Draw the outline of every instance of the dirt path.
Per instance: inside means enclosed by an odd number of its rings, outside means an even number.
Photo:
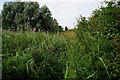
[[[62,37],[71,38],[75,38],[76,34],[74,30],[70,30],[63,32],[62,32],[58,34]]]

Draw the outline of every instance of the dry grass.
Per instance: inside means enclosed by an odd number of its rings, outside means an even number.
[[[62,32],[58,34],[62,37],[71,38],[75,38],[76,34],[74,30],[70,30],[63,32]]]

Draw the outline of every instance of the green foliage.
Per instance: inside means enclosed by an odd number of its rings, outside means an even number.
[[[42,27],[40,28],[42,28],[46,31],[52,32],[56,32],[61,31],[59,32],[63,31],[62,27],[58,25],[57,20],[50,16],[52,16],[52,15],[49,9],[46,5],[45,5],[41,7],[40,10],[41,20],[42,18],[41,25]]]
[[[84,80],[87,79],[91,79],[89,80],[96,79],[119,79],[120,74],[119,69],[119,58],[118,56],[120,52],[119,50],[120,50],[119,44],[116,45],[119,45],[115,47],[112,43],[114,42],[110,39],[110,37],[112,34],[119,35],[119,25],[117,26],[116,33],[112,31],[110,35],[106,35],[105,33],[109,33],[110,32],[105,29],[110,27],[106,26],[103,25],[109,25],[112,27],[115,22],[119,20],[119,18],[115,17],[120,15],[114,12],[116,12],[117,9],[119,12],[119,8],[114,6],[109,8],[110,5],[109,4],[106,8],[105,6],[106,11],[99,9],[101,10],[97,10],[93,12],[94,17],[90,17],[89,20],[86,20],[84,16],[83,18],[82,15],[78,21],[76,32],[78,39],[79,40],[74,41],[74,43],[68,41],[69,45],[73,44],[72,45],[74,46],[68,46],[68,50],[70,50],[68,54],[67,53],[67,58],[69,65],[69,66],[67,65],[68,69],[66,70],[70,72],[67,72],[67,78],[75,78],[73,77]],[[106,14],[104,14],[108,12],[111,12],[111,14],[115,14],[117,15],[112,15],[113,18],[115,18],[115,20],[111,18],[111,17],[110,13]],[[100,14],[105,13],[102,15]],[[115,36],[111,37],[114,38],[114,37]],[[71,69],[73,71],[70,71]],[[75,76],[72,75],[74,74]],[[116,10],[114,10],[115,8]],[[119,41],[119,38],[118,39]]]
[[[58,32],[63,30],[61,26],[59,26],[56,19],[53,19],[51,12],[47,6],[42,6],[44,7],[39,8],[39,4],[36,2],[8,2],[4,3],[2,14],[3,17],[2,24],[3,22],[2,26],[3,24],[3,29],[18,31],[26,31],[26,30],[28,31],[34,29],[35,27],[37,32],[38,30],[38,29],[51,32]]]
[[[113,5],[111,5],[112,4],[108,2],[108,3],[107,7],[101,7],[100,9],[96,10],[93,12],[93,16],[86,20],[85,17],[80,16],[80,18],[77,23],[77,27],[74,31],[76,32],[76,36],[73,38],[69,38],[69,37],[52,34],[47,34],[43,32],[27,32],[23,33],[19,32],[3,32],[2,36],[3,40],[2,50],[3,56],[3,65],[2,69],[3,75],[3,79],[40,79],[44,80],[49,79],[57,80],[66,79],[70,79],[87,80],[85,79],[92,80],[119,80],[120,78],[120,57],[119,36],[119,21],[117,24],[113,24],[119,20],[119,13],[119,7],[115,6],[119,4]],[[51,14],[47,7],[45,6],[41,8],[42,13],[43,12],[47,14],[41,14],[45,16],[44,17],[40,17],[46,20],[51,20],[51,18],[49,14]],[[116,31],[110,31],[114,29],[110,27],[115,26],[115,30]],[[46,30],[51,28],[47,26],[45,26]],[[46,24],[41,21],[42,25]],[[53,24],[49,23],[53,28]],[[116,41],[116,36],[118,36]],[[113,13],[115,14],[117,15],[113,15]],[[112,17],[114,18],[116,19],[112,19]]]
[[[64,39],[60,39],[56,36],[55,35],[51,35],[44,33],[41,32],[37,33],[20,33],[4,32],[2,36],[3,36],[3,46],[2,44],[3,51],[2,49],[3,55],[3,66],[3,79],[17,79],[19,76],[19,79],[43,79],[41,80],[48,79],[60,79],[64,78],[64,73],[63,73],[65,61],[64,57],[65,49],[66,44]]]
[[[110,39],[113,39],[116,35],[120,35],[120,7],[119,2],[106,2],[107,7],[101,7],[100,9],[93,11],[93,13],[92,17],[89,18],[89,22],[88,25],[92,25],[88,27],[91,27],[96,26],[94,27],[96,31],[96,33],[99,32],[105,35]]]

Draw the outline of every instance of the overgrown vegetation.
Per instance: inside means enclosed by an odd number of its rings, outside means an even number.
[[[19,76],[19,79],[55,79],[59,79],[64,78],[61,76],[64,76],[63,71],[63,70],[65,66],[65,61],[64,55],[66,50],[65,49],[67,48],[63,48],[66,46],[66,41],[65,43],[64,39],[60,39],[56,36],[55,35],[51,35],[44,33],[40,32],[36,33],[20,33],[4,32],[3,35],[3,79],[17,79]]]
[[[24,32],[26,33],[18,32],[3,32],[2,36],[3,40],[3,46],[2,44],[3,50],[2,49],[3,57],[3,66],[2,70],[3,74],[3,79],[27,79],[25,80],[34,79],[39,79],[44,80],[48,79],[57,80],[66,79],[91,80],[119,80],[120,78],[120,47],[120,37],[119,39],[120,31],[120,8],[120,2],[112,3],[114,2],[106,2],[107,6],[108,7],[101,7],[100,9],[93,11],[93,15],[87,20],[83,17],[81,16],[77,23],[77,28],[72,31],[76,33],[75,34],[74,37],[70,38],[70,34],[68,37],[69,32],[62,33],[62,37],[61,34],[51,34],[43,32]]]

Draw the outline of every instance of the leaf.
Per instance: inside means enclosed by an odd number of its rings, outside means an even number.
[[[97,71],[96,70],[93,74],[89,75],[86,79],[88,79],[92,77],[96,74]]]
[[[108,72],[107,68],[104,62],[101,57],[98,57],[102,63],[105,68],[107,74],[110,79],[110,76]]]
[[[68,74],[68,60],[66,63],[66,70],[64,78],[66,79]]]

